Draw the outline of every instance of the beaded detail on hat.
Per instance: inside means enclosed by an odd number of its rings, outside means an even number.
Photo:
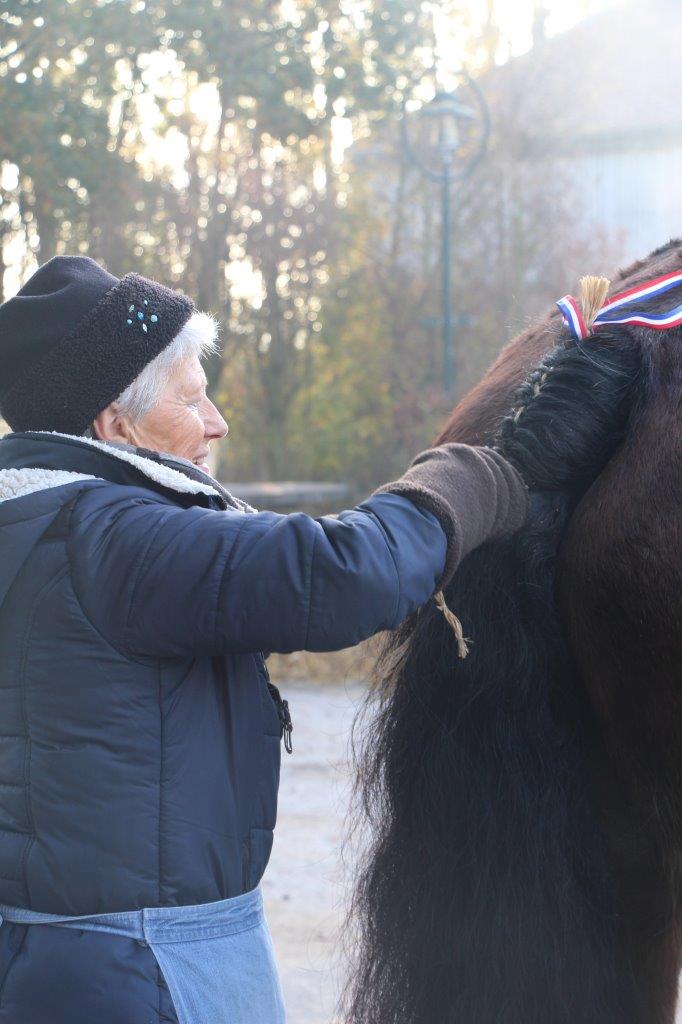
[[[148,333],[148,326],[145,317],[145,311],[139,310],[137,311],[134,303],[128,307],[128,314],[136,313],[136,319],[141,325],[144,333]],[[156,324],[159,320],[157,313],[152,313],[149,318],[150,324]],[[132,326],[136,321],[129,316],[126,321],[128,326]],[[149,302],[146,298],[143,302],[143,306],[148,306]]]

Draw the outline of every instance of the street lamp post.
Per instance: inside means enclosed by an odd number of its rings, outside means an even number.
[[[404,146],[410,158],[427,178],[441,185],[441,239],[442,307],[443,377],[444,391],[450,402],[454,396],[455,364],[454,333],[456,324],[468,322],[467,318],[453,316],[451,267],[452,191],[455,181],[468,177],[483,157],[489,136],[489,118],[487,106],[479,88],[469,76],[461,75],[473,96],[476,108],[464,103],[458,94],[461,86],[454,92],[437,92],[429,102],[423,106],[418,114],[410,115],[404,109],[402,122]],[[428,118],[436,128],[436,145],[437,169],[425,161],[423,154],[415,149],[408,132],[408,120],[421,116]],[[480,129],[478,143],[462,157],[462,131],[474,125]]]
[[[452,317],[451,260],[450,238],[451,230],[451,210],[450,206],[451,188],[451,179],[449,168],[444,171],[441,189],[442,193],[441,203],[442,209],[442,303],[443,325],[443,367],[445,391],[449,400],[453,398],[454,384],[454,327]]]
[[[441,232],[442,270],[443,371],[445,392],[449,400],[453,399],[454,385],[454,330],[451,278],[451,197],[453,181],[453,164],[460,145],[460,121],[474,120],[475,116],[471,109],[458,101],[453,94],[441,92],[436,94],[426,109],[428,116],[437,118],[438,132],[438,152],[440,161],[442,228]]]

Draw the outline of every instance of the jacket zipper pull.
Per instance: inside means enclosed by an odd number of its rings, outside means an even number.
[[[291,737],[293,729],[293,725],[290,713],[288,701],[281,698],[281,709],[280,720],[282,727],[282,731],[285,749],[290,755],[293,751]]]
[[[284,738],[284,746],[287,753],[291,754],[293,750],[291,738],[293,727],[288,701],[283,700],[277,687],[269,681],[269,672],[267,675],[268,680],[267,685],[271,696],[276,706],[278,716],[280,724],[280,739]]]

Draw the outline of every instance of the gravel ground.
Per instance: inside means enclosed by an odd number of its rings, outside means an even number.
[[[361,683],[342,686],[277,683],[284,697],[289,700],[294,725],[292,757],[283,752],[278,822],[272,856],[262,884],[268,918],[278,959],[288,1012],[288,1024],[333,1024],[338,995],[343,981],[343,966],[338,940],[344,909],[344,887],[341,851],[349,793],[348,746],[354,713],[366,690]]]

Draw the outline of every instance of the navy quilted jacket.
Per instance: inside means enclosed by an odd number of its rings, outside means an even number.
[[[255,888],[271,853],[279,774],[280,726],[261,651],[331,650],[349,646],[381,629],[393,628],[431,595],[445,560],[445,537],[435,516],[397,495],[381,494],[334,518],[254,513],[190,465],[64,434],[13,433],[0,440],[0,902],[44,912],[74,915],[217,901]],[[175,1024],[176,1018],[152,951],[120,936],[6,923],[0,929],[0,1024]]]

